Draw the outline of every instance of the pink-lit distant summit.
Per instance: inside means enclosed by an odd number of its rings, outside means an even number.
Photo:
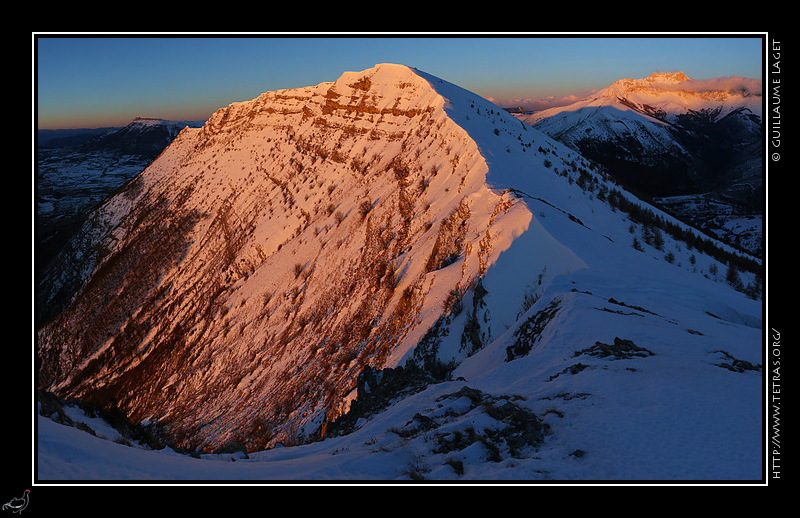
[[[648,110],[660,113],[668,117],[694,111],[715,109],[721,117],[736,109],[745,108],[754,114],[760,116],[762,111],[761,81],[742,78],[722,78],[710,80],[692,80],[682,72],[675,73],[654,73],[643,79],[621,79],[585,98],[568,105],[540,111],[525,118],[526,122],[533,124],[563,112],[576,111],[584,108],[610,106],[625,111],[638,107],[643,112]]]

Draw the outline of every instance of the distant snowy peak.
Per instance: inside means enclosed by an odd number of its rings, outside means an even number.
[[[80,149],[85,152],[108,152],[121,154],[140,155],[154,158],[176,137],[181,130],[187,127],[197,128],[203,125],[205,121],[179,121],[148,117],[136,117],[127,125],[118,129],[99,136],[87,142]]]
[[[621,79],[575,103],[517,117],[605,167],[617,180],[630,189],[657,198],[679,195],[715,193],[750,210],[758,210],[763,191],[761,164],[763,133],[761,80],[733,77],[704,80],[692,79],[682,72],[670,73],[655,73],[643,79]]]
[[[167,122],[165,119],[153,117],[148,117],[136,116],[130,124],[134,124],[144,126],[148,126],[160,124]]]
[[[654,73],[643,79],[621,79],[591,95],[571,105],[540,111],[523,119],[526,123],[534,124],[539,121],[560,113],[574,111],[583,108],[610,106],[625,111],[632,110],[660,122],[673,122],[676,117],[692,112],[706,112],[718,120],[736,110],[745,109],[760,117],[762,113],[761,81],[736,77],[705,80],[692,79],[682,72],[673,73]]]
[[[631,90],[651,88],[656,88],[660,85],[673,85],[692,80],[684,72],[666,73],[656,72],[645,78],[641,79],[622,79],[613,83],[611,88],[616,86]]]
[[[154,117],[147,117],[137,116],[125,127],[129,129],[136,129],[145,130],[160,127],[165,129],[171,133],[176,134],[186,127],[200,127],[206,121],[196,121],[172,120]]]
[[[646,79],[654,83],[660,82],[661,83],[677,83],[690,80],[690,78],[680,71],[673,73],[661,73],[657,72],[652,74]]]
[[[128,124],[116,132],[122,135],[126,135],[130,138],[131,136],[139,134],[143,135],[152,134],[167,136],[170,141],[185,128],[199,128],[206,122],[202,120],[198,121],[172,120],[152,117],[145,117],[137,116]]]

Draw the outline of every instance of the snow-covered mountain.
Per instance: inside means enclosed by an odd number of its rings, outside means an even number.
[[[651,196],[705,192],[717,188],[727,179],[724,175],[730,167],[746,167],[753,178],[760,178],[762,131],[762,98],[760,81],[733,80],[695,81],[680,73],[655,73],[644,79],[623,79],[573,104],[519,116],[522,120],[604,165],[614,174]],[[750,183],[751,192],[760,186]]]
[[[573,104],[518,117],[605,167],[618,181],[644,195],[660,200],[682,217],[721,238],[742,243],[752,253],[760,250],[760,234],[741,235],[736,228],[742,219],[754,220],[758,229],[764,208],[763,173],[763,138],[761,81],[738,78],[724,78],[703,81],[689,79],[684,73],[655,73],[644,79],[623,79]],[[732,219],[719,221],[721,204]]]
[[[383,64],[317,86],[273,92],[218,110],[202,128],[185,128],[155,161],[95,211],[50,272],[39,302],[66,307],[38,332],[38,386],[61,397],[119,409],[172,448],[155,451],[115,444],[38,417],[38,478],[275,479],[759,479],[761,475],[762,310],[756,260],[736,253],[629,195],[582,156],[478,96],[424,72],[401,65]],[[234,449],[238,463],[220,462]],[[195,459],[173,451],[196,451]]]

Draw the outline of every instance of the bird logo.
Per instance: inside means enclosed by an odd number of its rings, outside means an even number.
[[[26,489],[23,494],[22,498],[14,498],[10,501],[2,505],[2,510],[12,510],[13,513],[20,514],[28,506],[29,500],[29,496],[30,490]]]

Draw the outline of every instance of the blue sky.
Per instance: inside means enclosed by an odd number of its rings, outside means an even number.
[[[39,129],[115,126],[125,125],[137,115],[182,120],[200,120],[233,102],[249,100],[266,91],[307,86],[335,80],[345,71],[363,70],[383,61],[410,65],[505,105],[519,104],[525,99],[560,97],[602,88],[618,79],[646,77],[654,72],[682,71],[695,80],[732,76],[762,79],[763,48],[761,34],[724,35],[711,33],[700,35],[633,36],[571,35],[470,35],[466,37],[416,35],[391,37],[383,35],[221,35],[104,35],[34,35],[34,81],[37,124]]]

